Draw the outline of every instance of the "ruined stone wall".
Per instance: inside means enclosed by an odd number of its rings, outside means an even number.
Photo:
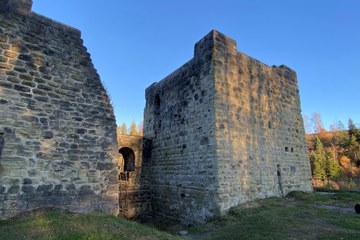
[[[245,201],[272,196],[281,196],[292,190],[300,190],[311,191],[309,159],[306,152],[305,137],[300,111],[300,102],[295,72],[285,66],[269,67],[237,51],[235,41],[218,32],[212,31],[196,44],[194,58],[160,82],[152,84],[146,91],[146,102],[144,122],[144,136],[153,139],[153,148],[151,166],[152,187],[154,194],[154,205],[161,216],[168,217],[187,223],[199,223],[209,218],[226,212],[229,208]]]
[[[272,196],[281,196],[295,190],[311,191],[311,174],[305,139],[305,134],[301,114],[299,93],[295,71],[285,66],[274,66],[270,67],[236,50],[236,45],[235,41],[218,32],[212,32],[214,43],[214,74],[216,89],[215,99],[216,123],[216,132],[219,190],[221,212],[225,212],[231,207],[245,201]]]
[[[67,26],[31,12],[32,1],[28,0],[1,0],[0,9],[0,130],[3,140],[3,145],[0,160],[0,218],[8,218],[26,210],[44,207],[55,207],[69,209],[75,211],[99,210],[114,214],[118,214],[118,183],[116,127],[112,106],[91,61],[90,56],[83,44],[79,31]]]
[[[218,208],[216,204],[216,156],[214,96],[215,91],[214,86],[211,41],[204,39],[201,43],[197,44],[194,58],[160,82],[155,83],[146,89],[146,104],[144,116],[144,136],[153,140],[153,148],[151,160],[149,164],[149,174],[151,181],[151,188],[153,192],[153,203],[154,211],[157,216],[179,220],[185,223],[199,223],[212,216],[216,215]]]
[[[151,204],[151,194],[149,181],[147,173],[146,164],[151,156],[149,156],[149,149],[151,149],[151,141],[145,139],[141,136],[132,136],[119,134],[117,137],[118,138],[119,158],[119,215],[129,219],[140,217],[143,215],[153,215]]]

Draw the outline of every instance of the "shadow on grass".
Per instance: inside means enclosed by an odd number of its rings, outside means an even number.
[[[109,216],[101,213],[79,214],[72,214],[56,211],[47,211],[6,221],[0,221],[0,239],[104,239],[142,239],[147,240],[164,239],[228,239],[331,239],[360,239],[360,216],[351,210],[356,202],[360,202],[360,192],[340,192],[322,193],[318,192],[310,193],[295,192],[290,194],[285,198],[269,198],[240,205],[231,209],[228,215],[214,219],[205,224],[191,227],[187,229],[189,234],[184,238],[158,230],[153,227],[146,226],[120,218]],[[175,223],[165,222],[159,227],[176,233],[178,229]]]
[[[257,201],[251,204],[245,204],[232,208],[227,216],[213,221],[203,225],[194,227],[190,232],[194,239],[296,239],[360,239],[360,216],[356,215],[354,211],[348,210],[353,208],[355,202],[360,200],[360,193],[354,192],[313,193],[293,192],[285,198],[271,198]],[[318,206],[331,206],[334,208],[323,208]]]

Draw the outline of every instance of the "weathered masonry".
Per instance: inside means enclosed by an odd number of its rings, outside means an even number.
[[[82,212],[96,210],[131,218],[144,214],[155,214],[159,217],[171,218],[189,224],[195,224],[225,213],[233,206],[253,199],[284,195],[293,190],[312,191],[310,167],[305,140],[296,75],[294,71],[285,66],[268,66],[237,51],[235,41],[216,31],[212,31],[195,45],[195,53],[193,59],[161,81],[150,86],[146,91],[146,101],[144,125],[144,138],[120,135],[116,137],[116,126],[114,114],[106,92],[83,44],[80,31],[31,12],[32,0],[0,0],[0,219],[5,219],[35,208],[53,207]]]
[[[291,191],[297,190],[312,191],[310,166],[305,141],[305,134],[301,114],[298,86],[295,72],[286,66],[268,66],[242,53],[237,51],[235,41],[216,31],[212,31],[195,45],[195,53],[193,59],[161,81],[150,86],[146,91],[146,102],[144,124],[144,136],[153,140],[152,157],[148,171],[153,197],[153,208],[159,216],[180,220],[184,223],[196,223],[203,222],[207,219],[225,213],[230,207],[253,199],[284,195]]]
[[[147,177],[147,163],[151,157],[151,141],[140,136],[118,135],[119,153],[118,170],[119,168],[119,215],[129,219],[141,217],[143,215],[153,215],[151,204],[151,194],[149,180]]]
[[[91,61],[78,30],[31,12],[32,0],[0,0],[0,219],[8,218],[26,210],[45,207],[55,207],[79,211],[99,210],[113,214],[118,214],[118,182],[116,125],[112,107],[109,102],[108,96]]]

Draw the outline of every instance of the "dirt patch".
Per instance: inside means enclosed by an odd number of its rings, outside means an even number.
[[[319,208],[331,210],[347,213],[351,214],[355,214],[354,208],[352,207],[346,207],[337,205],[329,204],[316,204],[312,206],[315,206],[313,207]]]

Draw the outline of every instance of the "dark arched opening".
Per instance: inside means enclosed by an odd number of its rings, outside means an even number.
[[[159,115],[160,113],[160,108],[161,102],[159,94],[158,93],[155,97],[154,106],[154,110],[156,115]]]
[[[120,155],[121,154],[122,154],[124,161],[124,172],[136,171],[135,170],[135,156],[134,152],[131,148],[125,147],[124,147],[119,150]]]

